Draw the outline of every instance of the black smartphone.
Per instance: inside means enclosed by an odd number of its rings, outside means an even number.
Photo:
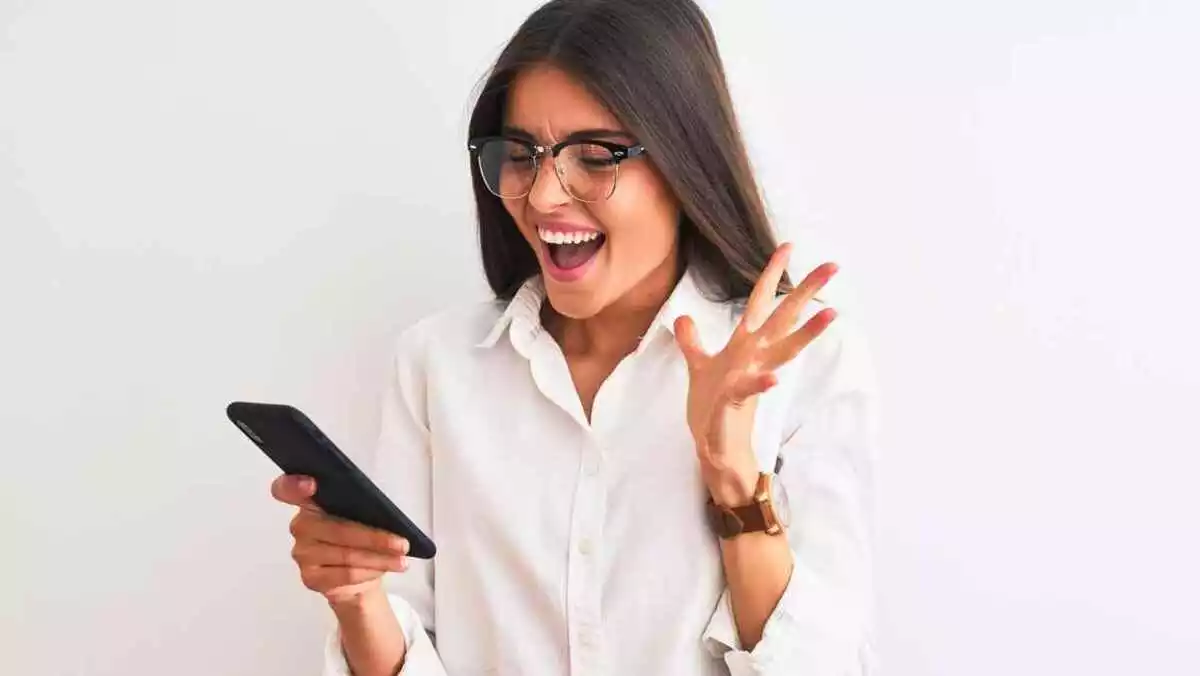
[[[410,545],[409,556],[430,560],[436,553],[435,543],[413,523],[304,413],[289,405],[238,401],[227,405],[228,418],[285,473],[310,476],[317,481],[317,489],[313,499],[326,513],[391,532],[406,538]]]

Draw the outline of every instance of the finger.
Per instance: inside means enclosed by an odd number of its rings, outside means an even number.
[[[693,367],[699,364],[701,359],[707,356],[699,341],[695,324],[690,316],[684,315],[675,320],[675,334],[676,340],[689,366]]]
[[[727,389],[727,398],[730,403],[736,406],[740,406],[752,397],[765,392],[778,383],[778,377],[773,373],[768,371],[744,376]]]
[[[394,553],[407,554],[409,547],[408,541],[403,537],[378,529],[354,522],[336,519],[322,515],[300,515],[293,519],[292,533],[298,540],[308,540],[357,549],[374,551],[385,555]]]
[[[756,331],[767,317],[778,290],[779,284],[786,270],[792,247],[791,243],[784,243],[776,249],[756,283],[748,300],[746,310],[742,320],[741,326],[748,331]]]
[[[337,566],[306,566],[301,568],[301,576],[304,583],[309,589],[320,592],[324,592],[341,587],[359,584],[377,579],[383,576],[384,571],[361,568],[353,568]]]
[[[292,552],[293,559],[302,566],[337,566],[385,571],[401,571],[406,557],[400,553],[384,554],[368,550],[361,550],[318,542],[305,541],[296,543]]]
[[[794,329],[796,323],[804,308],[820,289],[824,287],[840,268],[831,262],[822,264],[809,273],[802,282],[789,293],[763,325],[761,333],[768,338],[773,339],[785,336]]]
[[[790,361],[822,333],[837,317],[837,312],[832,308],[825,308],[808,320],[803,326],[768,348],[764,360],[764,368],[773,370]]]
[[[285,475],[278,476],[271,484],[271,494],[276,500],[288,504],[301,507],[315,507],[311,499],[316,490],[316,481],[310,477],[299,475]]]

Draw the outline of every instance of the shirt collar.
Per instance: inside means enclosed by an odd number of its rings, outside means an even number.
[[[540,309],[545,298],[544,283],[540,275],[535,275],[525,282],[510,301],[502,314],[493,325],[489,332],[477,346],[483,348],[489,348],[495,345],[507,328],[532,337],[540,328]]]
[[[703,295],[697,275],[690,267],[681,278],[649,327],[639,347],[639,352],[664,330],[673,336],[675,320],[687,314],[695,321],[701,342],[707,348],[713,347],[707,343],[732,328],[734,304],[711,300]],[[486,348],[494,346],[507,329],[515,343],[524,344],[542,330],[539,312],[545,299],[545,289],[542,277],[536,274],[523,284],[477,347]]]

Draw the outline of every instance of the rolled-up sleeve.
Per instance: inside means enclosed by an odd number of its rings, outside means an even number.
[[[403,667],[399,674],[403,676],[445,676],[446,672],[436,651],[434,644],[415,610],[403,597],[395,594],[388,594],[389,602],[402,629],[408,646]],[[323,676],[353,676],[342,649],[340,635],[336,628],[329,632],[325,648],[324,667]]]
[[[404,331],[398,339],[392,364],[382,388],[378,439],[371,457],[354,459],[388,497],[423,531],[436,541],[432,520],[431,471],[432,463],[426,403],[425,345],[428,337],[423,321]],[[431,560],[409,558],[409,569],[402,573],[386,573],[383,579],[390,605],[403,630],[408,645],[402,674],[409,676],[442,676],[446,673],[434,646],[434,566]],[[329,631],[326,643],[323,675],[328,676],[348,676],[352,673],[344,655],[339,629],[335,626]]]
[[[875,373],[863,333],[840,319],[806,349],[790,396],[789,420],[778,452],[784,461],[777,480],[784,485],[790,502],[791,522],[787,533],[795,564],[783,595],[764,626],[761,640],[749,652],[740,644],[730,602],[729,589],[724,591],[702,638],[712,656],[723,658],[732,676],[868,676],[874,672],[872,548],[873,512],[873,461],[877,448],[878,394]]]

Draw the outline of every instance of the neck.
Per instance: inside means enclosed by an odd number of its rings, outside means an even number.
[[[548,302],[543,305],[543,323],[567,355],[594,356],[624,355],[634,351],[678,282],[683,269],[671,255],[666,261],[619,299],[591,317],[580,319],[567,317],[556,313]]]

